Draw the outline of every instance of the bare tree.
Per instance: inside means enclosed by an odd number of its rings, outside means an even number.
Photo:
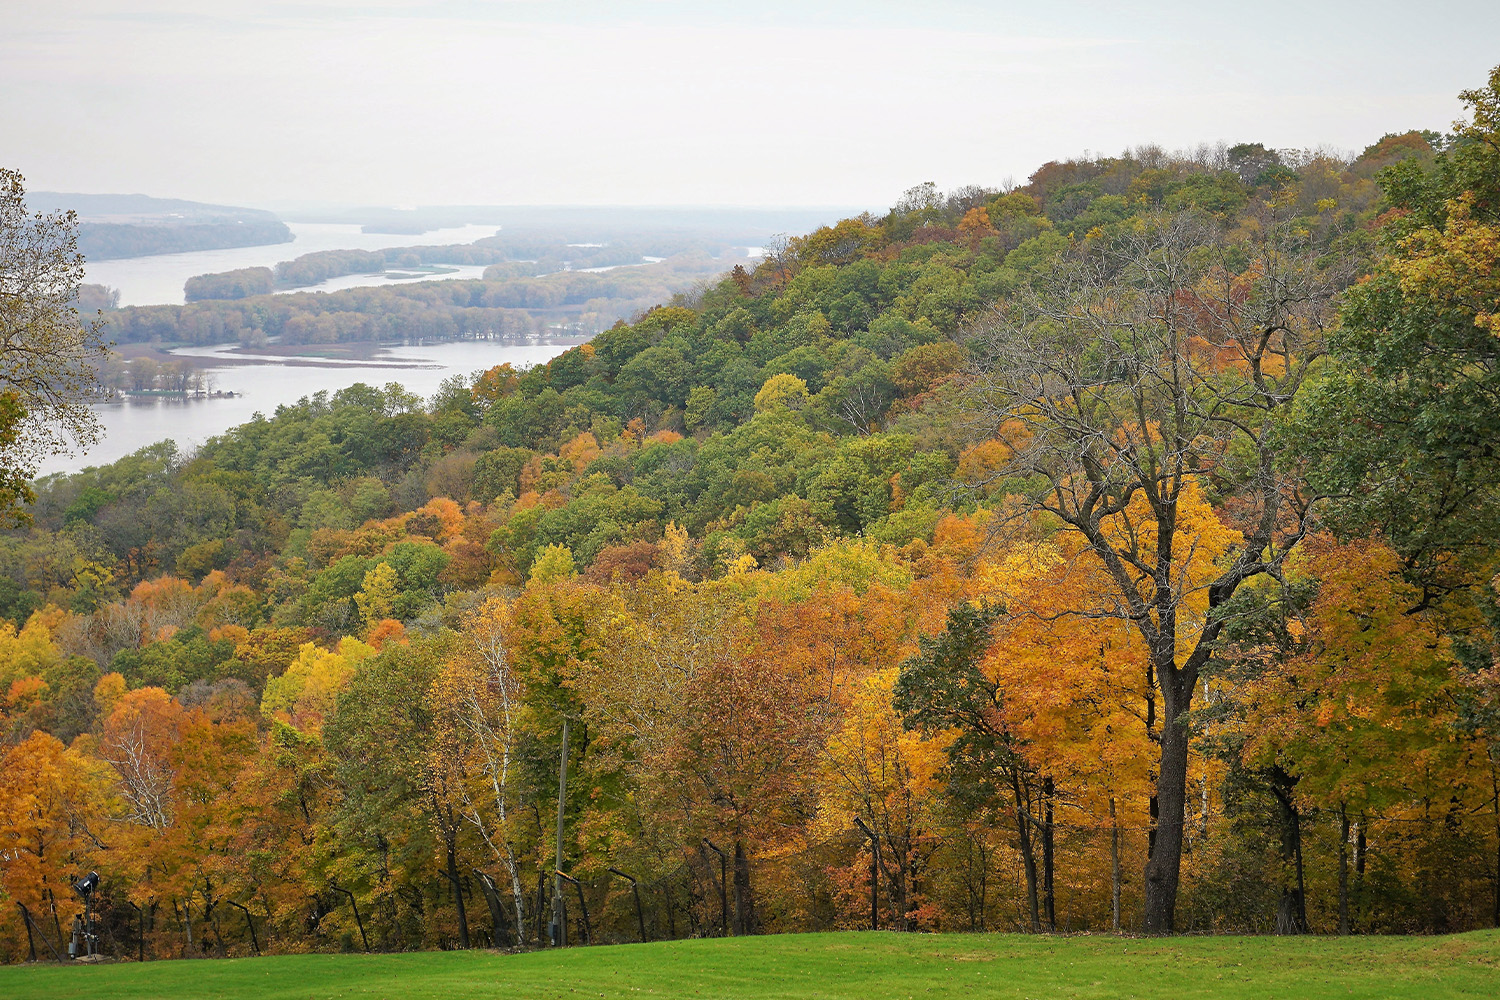
[[[1146,929],[1162,934],[1173,930],[1183,842],[1190,735],[1187,722],[1200,675],[1224,624],[1223,607],[1245,581],[1266,574],[1278,577],[1288,552],[1307,532],[1313,497],[1278,468],[1278,435],[1323,341],[1338,293],[1352,278],[1348,262],[1319,266],[1311,248],[1267,206],[1258,235],[1231,240],[1213,220],[1186,214],[1141,217],[1114,236],[1100,235],[1069,247],[1010,302],[996,309],[976,330],[968,404],[988,431],[1011,445],[1011,461],[988,478],[1025,494],[1024,513],[1048,515],[1082,538],[1111,583],[1109,600],[1098,606],[1058,609],[1062,613],[1125,620],[1142,638],[1161,707],[1155,796],[1159,816],[1146,869]],[[1178,519],[1181,501],[1199,485],[1210,485],[1243,537],[1206,582],[1187,573],[1195,538]]]
[[[124,819],[160,831],[171,827],[175,810],[174,795],[175,772],[153,745],[153,734],[149,730],[151,719],[144,713],[138,713],[126,728],[106,734],[99,747],[100,757],[113,766],[119,778],[117,789],[124,807]]]
[[[765,253],[764,260],[773,270],[777,285],[784,285],[791,279],[796,269],[795,253],[790,239],[786,234],[778,233],[770,238],[763,249]]]

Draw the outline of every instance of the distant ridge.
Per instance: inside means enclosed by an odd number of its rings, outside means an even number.
[[[280,221],[274,213],[259,209],[204,203],[181,199],[158,198],[141,194],[94,194],[41,191],[27,193],[26,202],[31,210],[41,212],[74,210],[83,222],[124,221],[122,216],[134,220],[179,218],[192,220],[257,219],[268,221]]]
[[[91,194],[32,191],[26,198],[27,207],[36,212],[76,211],[79,217],[78,247],[87,259],[98,260],[190,251],[287,243],[294,238],[289,228],[273,213],[263,210],[203,203],[179,199],[162,199],[139,194]]]
[[[845,206],[740,207],[736,206],[620,206],[598,205],[568,206],[443,205],[401,209],[374,206],[330,209],[305,208],[281,212],[282,217],[296,222],[358,224],[367,232],[408,235],[466,225],[494,225],[510,230],[571,230],[581,238],[619,239],[645,228],[685,232],[738,230],[746,239],[763,239],[777,233],[802,233],[860,212]]]

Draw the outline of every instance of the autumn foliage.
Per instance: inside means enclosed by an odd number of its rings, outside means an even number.
[[[0,956],[64,949],[80,904],[71,880],[97,869],[105,951],[161,957],[544,944],[559,884],[574,942],[880,926],[893,930],[1434,932],[1500,923],[1500,570],[1493,434],[1495,168],[1481,142],[1440,149],[1413,132],[1350,160],[1237,145],[1211,161],[1151,152],[1046,165],[1016,191],[910,189],[888,216],[851,219],[769,247],[765,262],[526,371],[505,365],[450,383],[425,407],[399,387],[354,386],[249,423],[186,459],[163,447],[38,487],[35,526],[0,538]],[[1500,97],[1472,94],[1483,134]]]

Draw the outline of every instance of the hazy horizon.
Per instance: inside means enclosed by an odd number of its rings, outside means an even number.
[[[355,206],[465,205],[822,207],[891,204],[909,186],[931,179],[941,187],[1019,182],[1044,161],[1153,143],[1176,150],[1204,143],[1258,141],[1272,147],[1357,150],[1388,132],[1447,128],[1462,111],[1457,92],[1480,84],[1499,55],[1500,5],[1466,2],[1430,6],[1421,18],[1391,3],[1261,4],[1253,13],[1180,2],[1139,7],[1091,2],[1033,5],[937,0],[920,8],[894,3],[761,4],[712,11],[676,0],[631,3],[441,0],[385,5],[329,0],[320,3],[171,0],[62,0],[11,10],[0,50],[0,162],[24,172],[30,190],[143,194],[251,207],[321,202]]]
[[[56,197],[119,198],[148,197],[162,202],[185,201],[217,207],[251,209],[271,212],[287,221],[302,221],[306,218],[346,214],[353,221],[373,212],[456,211],[470,209],[485,212],[514,211],[524,213],[537,213],[570,211],[648,213],[655,212],[693,214],[722,212],[773,215],[777,214],[882,211],[890,206],[842,204],[696,204],[676,203],[649,204],[573,203],[536,204],[380,204],[354,202],[275,200],[258,203],[207,202],[136,191],[70,191],[44,190],[33,187],[27,192],[28,200],[44,200],[49,204]],[[74,208],[82,217],[88,214],[87,210]]]

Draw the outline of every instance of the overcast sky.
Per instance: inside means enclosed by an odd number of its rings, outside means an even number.
[[[1448,127],[1461,110],[1457,91],[1480,86],[1500,56],[1500,2],[1280,2],[971,2],[967,0],[745,2],[482,0],[277,2],[269,0],[9,0],[0,31],[0,164],[23,170],[29,189],[151,195],[260,206],[300,202],[418,204],[890,205],[907,186],[929,179],[948,187],[1021,181],[1045,160],[1153,142],[1172,148],[1219,141],[1359,149],[1387,132]]]

